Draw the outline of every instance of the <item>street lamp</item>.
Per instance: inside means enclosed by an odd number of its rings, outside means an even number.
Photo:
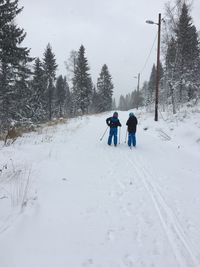
[[[134,76],[134,78],[137,78],[137,98],[136,105],[137,103],[137,108],[138,110],[139,102],[138,104],[139,100],[139,92],[140,78],[140,74],[139,72],[137,76]]]
[[[155,101],[155,119],[153,120],[158,121],[158,98],[159,88],[160,72],[160,40],[161,24],[161,15],[159,12],[158,23],[156,23],[150,20],[147,20],[146,23],[150,24],[154,24],[158,25],[158,36],[157,53],[157,67],[156,84]]]

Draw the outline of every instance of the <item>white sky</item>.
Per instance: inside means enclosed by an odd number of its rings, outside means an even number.
[[[159,12],[164,15],[164,8],[165,0],[140,0],[136,1],[132,0],[59,0],[55,1],[51,0],[21,0],[18,6],[24,6],[24,9],[17,19],[19,26],[24,28],[27,33],[27,36],[23,44],[31,49],[31,55],[42,58],[45,49],[48,42],[50,43],[55,54],[59,67],[58,74],[66,75],[64,62],[69,56],[71,50],[78,50],[82,43],[85,47],[94,84],[95,83],[103,64],[107,64],[113,79],[115,88],[114,95],[118,99],[119,95],[128,93],[137,87],[137,79],[133,78],[142,70],[149,53],[157,32],[157,25],[149,25],[145,23],[148,18],[157,22]],[[156,59],[156,42],[151,56],[145,69],[141,74],[141,83],[149,78],[152,66]],[[192,16],[197,29],[200,30],[200,18],[198,14],[200,10],[200,0],[193,0],[193,5]],[[172,4],[175,1],[171,0]]]

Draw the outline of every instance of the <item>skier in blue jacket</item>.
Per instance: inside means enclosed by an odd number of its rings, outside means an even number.
[[[116,112],[114,112],[112,117],[107,118],[106,121],[107,125],[111,128],[110,129],[108,140],[108,145],[111,145],[112,141],[113,136],[114,138],[114,145],[117,146],[117,128],[118,126],[121,127],[121,124],[118,118],[118,113]]]

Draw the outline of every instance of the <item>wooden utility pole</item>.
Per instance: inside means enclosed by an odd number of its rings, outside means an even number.
[[[156,80],[156,84],[155,101],[155,121],[158,121],[158,106],[159,90],[160,74],[160,40],[161,24],[161,15],[159,12],[158,25],[158,36],[157,53],[157,69]]]

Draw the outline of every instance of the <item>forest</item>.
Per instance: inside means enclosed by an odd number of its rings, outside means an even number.
[[[66,77],[57,73],[58,66],[56,56],[50,43],[47,44],[42,58],[30,56],[30,48],[23,46],[23,42],[26,37],[26,32],[20,26],[16,24],[16,18],[20,12],[23,12],[23,7],[19,7],[19,0],[12,1],[2,0],[0,3],[0,132],[3,132],[12,126],[29,128],[39,124],[63,117],[66,118],[87,114],[91,114],[109,111],[114,109],[127,110],[135,108],[144,107],[149,111],[154,110],[157,69],[156,63],[153,65],[148,81],[144,81],[142,85],[126,95],[121,95],[117,104],[113,96],[114,88],[111,72],[106,63],[102,66],[96,84],[92,78],[84,44],[80,44],[79,50],[72,50],[67,60],[64,59],[66,67]],[[183,103],[188,103],[191,105],[197,104],[200,94],[200,50],[199,33],[194,24],[191,15],[191,5],[179,0],[175,2],[175,6],[166,3],[164,19],[162,20],[161,49],[162,54],[159,69],[159,110],[164,110],[169,109],[174,115]]]

